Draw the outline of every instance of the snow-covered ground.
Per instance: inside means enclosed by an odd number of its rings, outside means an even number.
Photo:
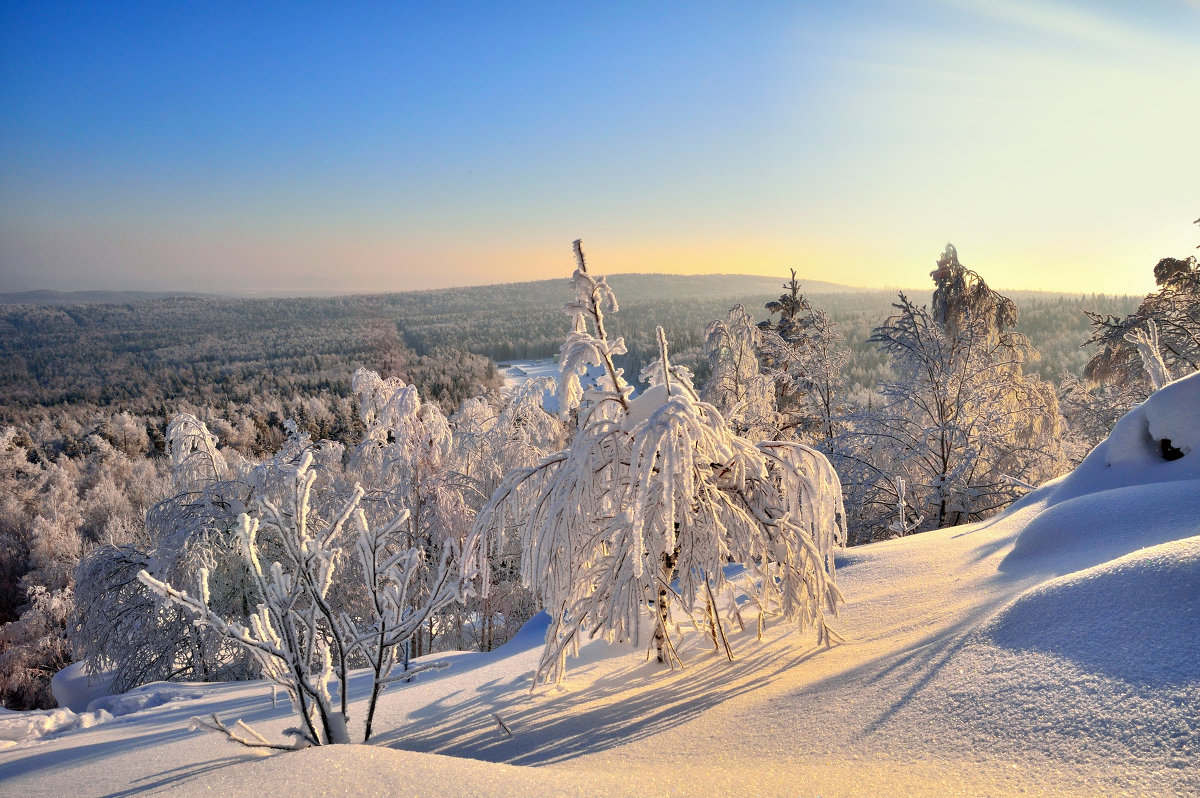
[[[511,387],[517,387],[531,379],[543,377],[557,380],[559,373],[558,358],[554,357],[541,359],[513,361],[497,364],[506,386]]]
[[[542,407],[551,413],[557,413],[559,406],[554,386],[560,375],[560,369],[558,357],[505,362],[498,364],[499,371],[504,381],[504,387],[509,390],[515,389],[534,379],[544,378],[553,381],[543,394]],[[585,389],[593,385],[605,373],[602,366],[590,366],[586,375],[580,379]]]
[[[738,660],[730,664],[694,634],[681,649],[687,669],[666,673],[639,651],[592,642],[571,665],[564,687],[530,690],[529,678],[539,654],[544,616],[495,653],[450,655],[451,666],[384,695],[372,744],[263,755],[187,727],[190,716],[217,712],[225,720],[241,718],[270,736],[292,723],[285,698],[275,707],[265,683],[147,686],[122,699],[99,699],[79,713],[0,714],[0,794],[17,796],[169,794],[522,795],[992,795],[1001,794],[1200,795],[1200,375],[1169,386],[1136,411],[1074,473],[1033,493],[999,519],[845,551],[839,559],[838,581],[848,600],[836,624],[848,642],[828,650],[776,623],[757,642],[752,628],[732,635]],[[1163,438],[1185,456],[1164,461]],[[362,676],[351,687],[361,697],[368,686]]]
[[[533,360],[515,361],[497,364],[504,383],[505,389],[512,390],[518,388],[533,379],[546,378],[557,381],[560,372],[557,357]],[[542,405],[548,412],[555,413],[558,407],[557,399],[552,389],[544,391]]]

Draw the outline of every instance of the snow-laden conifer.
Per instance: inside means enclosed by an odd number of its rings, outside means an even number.
[[[793,437],[821,446],[836,462],[838,453],[833,447],[834,441],[845,429],[849,408],[845,370],[850,356],[837,325],[825,311],[814,307],[801,291],[793,268],[790,279],[782,286],[788,291],[776,300],[766,303],[765,308],[774,318],[758,323],[762,336],[759,346],[765,372],[773,378],[779,412],[783,417],[783,428]]]
[[[745,581],[763,611],[779,611],[789,620],[815,628],[822,643],[835,639],[826,619],[841,598],[834,580],[833,549],[845,532],[839,480],[825,457],[799,444],[768,441],[757,445],[731,432],[719,410],[699,398],[686,370],[671,365],[663,330],[658,330],[660,358],[646,370],[651,387],[635,399],[611,359],[624,345],[607,337],[603,311],[615,309],[616,301],[603,278],[592,277],[576,241],[575,299],[565,307],[573,322],[561,356],[560,407],[578,410],[578,430],[570,445],[533,466],[510,472],[477,518],[475,530],[492,536],[515,524],[525,544],[522,574],[553,618],[535,680],[559,681],[564,676],[565,658],[585,637],[601,635],[611,641],[651,642],[660,662],[676,663],[673,607],[711,619],[714,639],[724,637],[715,599],[729,589],[725,567],[740,562],[750,577]],[[596,387],[585,393],[579,379],[587,363],[604,367],[604,375]]]

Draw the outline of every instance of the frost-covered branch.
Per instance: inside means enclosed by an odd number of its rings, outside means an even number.
[[[410,516],[405,509],[374,532],[360,506],[365,493],[358,485],[325,525],[313,507],[314,476],[311,454],[307,452],[289,477],[283,506],[260,498],[256,517],[241,515],[236,540],[263,599],[245,625],[227,620],[212,607],[207,570],[201,570],[198,596],[192,596],[143,571],[138,576],[147,587],[255,657],[264,676],[286,691],[303,725],[287,732],[297,737],[296,746],[350,742],[347,687],[351,656],[359,656],[374,669],[373,688],[367,703],[363,740],[369,739],[377,700],[390,679],[396,652],[434,611],[465,597],[484,566],[475,535],[446,546],[432,578],[432,587],[415,603],[410,596],[420,567],[421,551],[408,546],[401,531]],[[366,593],[365,614],[359,621],[337,608],[333,597],[356,591]],[[214,725],[205,725],[244,745],[263,738],[240,723],[231,731],[214,718]],[[361,568],[358,577],[343,565],[343,550],[351,545],[351,532]],[[336,679],[339,688],[336,699],[330,687]]]

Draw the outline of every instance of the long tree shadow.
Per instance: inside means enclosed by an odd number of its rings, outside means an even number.
[[[254,758],[243,755],[230,756],[201,763],[196,763],[160,772],[151,777],[135,779],[128,789],[108,793],[102,798],[125,798],[151,791],[179,787],[181,782],[199,777]]]
[[[975,606],[953,623],[935,630],[898,651],[894,650],[812,683],[796,692],[795,696],[800,699],[810,698],[815,701],[831,695],[857,694],[868,690],[873,694],[888,694],[894,697],[873,708],[856,705],[854,717],[846,730],[851,741],[861,742],[883,731],[891,721],[920,699],[921,695],[955,658],[958,653],[973,640],[976,632],[986,621],[1022,591],[1015,585],[1012,591],[998,591],[993,598]],[[997,575],[991,580],[1010,584],[1014,581],[1010,575]]]
[[[23,746],[0,751],[0,783],[17,778],[37,778],[38,774],[58,769],[81,767],[144,748],[155,748],[180,742],[186,738],[211,732],[189,730],[190,718],[215,713],[225,720],[240,719],[280,742],[291,742],[273,733],[271,729],[291,725],[294,715],[288,697],[281,691],[273,702],[269,681],[256,682],[212,683],[203,685],[200,699],[179,698],[87,728],[64,730],[41,738],[48,743],[57,743],[38,751]],[[453,658],[453,666],[445,671],[420,674],[415,680],[423,682],[455,677],[479,667],[485,667],[502,655],[502,649],[490,654]],[[358,700],[369,692],[371,676],[368,670],[351,673],[349,684],[351,697]],[[113,739],[106,735],[116,725],[136,720],[138,733]],[[225,758],[216,755],[210,760],[189,766],[201,773],[209,764],[226,762]],[[249,752],[229,758],[231,762],[252,759],[261,754]],[[540,636],[540,628],[535,624],[523,633],[528,637]],[[529,645],[528,640],[514,638],[512,650]],[[214,746],[229,745],[214,735]],[[330,688],[336,692],[338,684],[335,680]]]
[[[531,672],[485,683],[468,695],[458,691],[409,715],[413,723],[380,736],[376,742],[389,747],[519,765],[543,765],[561,762],[646,738],[688,722],[721,703],[761,687],[821,652],[813,647],[802,651],[780,646],[754,646],[743,643],[738,659],[732,664],[710,652],[690,655],[683,671],[666,672],[662,665],[647,663],[627,666],[589,682],[585,692],[573,693],[548,688],[529,694]],[[500,727],[497,714],[511,734]],[[738,680],[731,684],[731,667]]]

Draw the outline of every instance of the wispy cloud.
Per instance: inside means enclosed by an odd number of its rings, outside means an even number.
[[[1127,6],[1125,10],[1129,16],[1121,16],[1093,7],[1086,8],[1055,2],[1024,2],[1020,0],[934,0],[940,4],[973,14],[981,18],[1018,27],[1028,32],[1053,36],[1073,43],[1152,55],[1160,54],[1164,48],[1164,32],[1148,30],[1138,22],[1138,5]],[[1200,25],[1200,0],[1184,0],[1176,4],[1181,21]]]

